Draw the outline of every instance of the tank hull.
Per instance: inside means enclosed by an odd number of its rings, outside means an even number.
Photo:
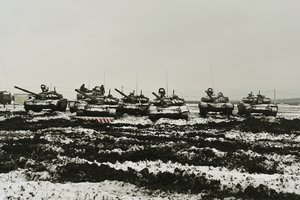
[[[253,113],[266,115],[267,116],[276,116],[278,112],[278,106],[274,104],[253,104],[253,105],[246,103],[243,102],[238,104],[238,113],[241,115],[249,115]]]
[[[166,107],[151,105],[149,109],[149,118],[152,120],[157,120],[161,118],[179,119],[183,119],[188,120],[189,116],[189,111],[186,105],[178,106],[170,106]]]
[[[116,117],[117,115],[117,113],[118,105],[110,105],[102,104],[104,105],[92,104],[88,104],[87,102],[81,101],[76,101],[78,102],[73,102],[69,103],[69,107],[71,112],[76,112],[76,115],[79,116],[99,117]]]
[[[65,111],[67,107],[68,102],[67,99],[62,98],[64,99],[53,100],[47,99],[49,100],[40,100],[38,99],[28,100],[24,102],[24,109],[27,111],[32,111],[39,112],[45,109],[55,111]]]
[[[117,111],[121,115],[125,114],[140,116],[144,116],[148,115],[149,105],[148,103],[140,104],[142,103],[131,104],[133,103],[125,103],[121,105],[120,105]]]
[[[234,105],[231,103],[224,103],[206,102],[202,102],[202,101],[198,104],[199,110],[200,115],[204,117],[206,116],[208,112],[218,112],[227,115],[232,115],[232,113],[234,109]]]

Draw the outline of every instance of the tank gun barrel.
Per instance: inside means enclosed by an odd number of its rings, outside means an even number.
[[[17,86],[14,86],[15,88],[25,92],[33,95],[37,98],[40,98],[42,96],[38,94],[25,89],[21,88]]]
[[[115,88],[115,92],[116,91],[126,98],[130,99],[131,98],[119,90]]]
[[[151,93],[158,99],[161,99],[161,97],[154,92]]]
[[[210,93],[206,90],[207,91],[205,91],[208,96],[212,101],[213,99],[213,98]]]
[[[95,101],[98,99],[96,98],[81,91],[77,89],[75,89],[76,92],[82,95],[86,98],[88,98]]]

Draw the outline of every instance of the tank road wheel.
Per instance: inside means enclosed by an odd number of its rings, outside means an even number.
[[[239,105],[238,106],[238,113],[240,116],[249,115],[250,115],[249,111],[247,114],[246,111],[246,110],[243,106]]]
[[[25,106],[24,108],[26,112],[29,112],[31,109]]]
[[[242,110],[244,111],[240,111],[237,113],[241,116],[245,116],[248,117],[252,114],[251,113],[250,111]]]
[[[230,117],[232,114],[233,110],[229,109],[226,110],[222,113],[228,117]]]
[[[42,108],[32,108],[31,110],[35,112],[41,112],[42,110]]]
[[[120,110],[116,109],[118,110],[116,110],[115,119],[118,119],[122,117],[125,113]]]
[[[183,119],[185,120],[189,120],[189,113],[183,113],[182,116]]]
[[[272,112],[269,112],[264,114],[266,116],[271,116],[276,117],[277,113]]]
[[[62,100],[58,101],[58,102],[56,106],[56,110],[59,111],[63,112],[66,111],[67,105],[67,101],[63,100]]]
[[[277,113],[272,113],[271,116],[276,117]]]
[[[149,115],[149,119],[154,122],[155,121],[156,121],[160,118],[154,115]]]
[[[78,110],[74,107],[70,107],[70,112],[73,113],[77,111]]]
[[[241,111],[238,111],[238,115],[242,116],[245,115],[245,112]]]
[[[69,109],[71,113],[73,113],[77,111],[78,103],[79,102],[76,102],[70,101],[68,104]]]

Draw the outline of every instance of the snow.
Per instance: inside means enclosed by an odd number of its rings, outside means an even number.
[[[264,132],[254,133],[247,132],[243,132],[236,130],[232,130],[234,131],[229,131],[225,132],[225,138],[237,140],[241,140],[249,142],[253,142],[261,140],[276,141],[297,142],[300,142],[300,136],[299,136],[295,134],[276,134]]]
[[[14,112],[25,111],[23,105],[6,105],[5,107],[2,105],[0,105],[0,110],[1,112],[6,111]]]
[[[42,116],[34,117],[33,119],[29,120],[26,121],[31,122],[36,122],[41,120],[45,120],[60,119],[70,120],[71,118],[70,119],[70,114],[67,112],[57,112],[57,115],[53,116]],[[34,115],[36,115],[35,113]]]
[[[148,125],[152,125],[153,123],[147,116],[139,117],[131,116],[127,115],[119,119],[114,120],[112,123],[113,124],[122,124],[137,125],[141,125],[145,126]]]
[[[102,163],[108,165],[113,168],[126,171],[129,167],[137,171],[140,171],[145,168],[148,168],[150,173],[156,174],[160,172],[168,172],[173,173],[176,168],[183,170],[187,173],[190,174],[200,175],[201,174],[206,176],[207,178],[215,180],[220,180],[221,184],[225,187],[235,189],[239,183],[244,189],[251,185],[255,187],[259,186],[261,184],[265,185],[279,192],[292,193],[300,194],[300,176],[294,175],[288,175],[274,174],[270,175],[266,174],[252,174],[246,173],[236,170],[230,170],[224,167],[201,166],[185,165],[170,162],[164,163],[161,161],[145,161],[135,162],[127,161],[123,163],[118,162],[114,164],[110,163]]]
[[[230,188],[233,190],[237,190],[238,185],[241,185],[243,189],[251,185],[252,186],[257,187],[261,184],[273,189],[278,192],[291,193],[300,194],[300,174],[258,174],[254,173],[252,174],[243,172],[243,171],[235,169],[231,170],[225,167],[198,166],[176,163],[170,161],[165,163],[159,160],[155,161],[137,161],[139,162],[126,161],[122,163],[118,162],[114,163],[107,162],[99,163],[96,161],[93,162],[78,158],[69,158],[62,156],[59,158],[65,162],[69,162],[82,163],[96,164],[99,166],[103,165],[107,165],[114,169],[119,170],[128,171],[128,168],[134,169],[135,171],[139,172],[145,168],[149,169],[149,173],[157,174],[161,172],[165,172],[174,173],[176,168],[184,171],[188,174],[193,174],[197,176],[204,176],[208,179],[213,180],[219,180],[223,188]]]
[[[115,137],[105,132],[82,127],[48,128],[35,131],[0,131],[0,139],[10,138],[14,140],[33,136],[37,133],[47,133],[40,136],[51,144],[43,144],[43,151],[52,151],[64,154],[64,149],[54,144],[71,144],[74,140],[67,135],[79,134],[91,141],[97,138],[111,138],[118,144],[126,141],[133,145],[124,150],[118,147],[107,149],[100,148],[99,152],[123,154],[129,152],[137,152],[144,149],[146,145],[140,145],[140,140],[131,136],[135,134],[139,136],[151,136],[168,138],[187,138],[189,133],[194,136],[188,139],[195,140],[202,139],[201,134],[205,134],[204,141],[239,141],[252,147],[256,145],[267,148],[275,148],[272,153],[261,153],[260,151],[240,149],[234,152],[230,152],[238,157],[243,156],[251,158],[264,158],[260,164],[267,169],[273,166],[277,173],[273,174],[266,174],[248,173],[243,167],[231,169],[222,167],[187,165],[173,162],[151,161],[146,160],[137,162],[128,161],[115,163],[90,161],[83,159],[58,156],[58,163],[53,164],[53,167],[71,162],[78,163],[85,163],[101,165],[107,165],[115,169],[127,171],[129,167],[138,172],[146,168],[152,173],[167,172],[174,173],[176,168],[182,170],[186,173],[205,177],[211,180],[220,180],[222,188],[228,188],[237,191],[240,184],[243,189],[251,185],[255,187],[261,184],[280,192],[300,194],[300,167],[299,156],[293,149],[297,150],[300,144],[300,137],[297,131],[290,134],[284,134],[264,132],[253,133],[234,130],[227,131],[218,129],[201,130],[195,134],[193,125],[213,123],[227,123],[233,121],[241,121],[245,119],[236,115],[229,118],[217,115],[204,118],[198,117],[198,108],[195,106],[190,109],[192,117],[188,121],[180,119],[178,120],[162,118],[153,123],[148,117],[125,116],[112,122],[111,128],[122,136]],[[0,199],[6,197],[19,198],[22,194],[22,198],[39,199],[79,199],[156,199],[147,190],[127,183],[115,181],[107,181],[96,183],[49,183],[49,174],[45,172],[35,172],[35,181],[27,181],[24,169],[12,172],[0,174]],[[56,112],[50,116],[46,110],[40,113],[30,112],[26,114],[22,107],[0,108],[4,113],[8,110],[21,111],[25,114],[23,118],[28,122],[36,122],[40,120],[62,119],[71,120],[72,114],[68,112]],[[279,105],[278,117],[263,117],[264,120],[277,125],[281,118],[291,120],[300,118],[300,106],[293,106]],[[189,146],[177,151],[178,157],[189,158],[204,150],[210,150],[216,158],[221,158],[229,154],[214,148]],[[155,194],[160,199],[198,199],[202,195],[173,194],[168,194],[161,192]],[[167,147],[172,148],[180,143],[184,144],[187,141],[180,140],[172,141],[166,140],[146,146],[154,149]],[[8,114],[0,115],[0,122],[18,115],[13,113]],[[147,126],[140,133],[138,125]],[[289,154],[275,150],[277,149],[288,150]],[[28,158],[27,163],[29,165],[36,161]],[[183,126],[176,130],[174,126]],[[84,140],[84,144],[89,142]],[[60,135],[61,131],[65,134]]]
[[[140,188],[132,184],[118,181],[105,181],[97,183],[82,182],[80,183],[52,183],[48,181],[26,181],[24,171],[14,171],[6,174],[0,174],[0,199],[31,199],[36,200],[45,199],[54,200],[59,199],[63,200],[72,199],[76,199],[113,200],[117,199],[122,200],[128,200],[151,199],[186,199],[195,200],[200,198],[202,194],[195,195],[172,193],[163,193],[165,192],[154,193],[142,188]]]

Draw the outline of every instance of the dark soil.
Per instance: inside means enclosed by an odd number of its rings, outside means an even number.
[[[170,161],[185,164],[199,166],[227,167],[229,169],[240,169],[248,173],[262,173],[266,174],[283,173],[278,167],[279,163],[269,158],[264,154],[293,155],[299,158],[300,147],[299,143],[267,140],[254,142],[226,138],[225,133],[232,130],[252,133],[267,132],[277,135],[284,134],[300,134],[300,120],[279,119],[275,122],[271,122],[266,118],[258,118],[250,117],[242,121],[234,120],[219,123],[211,122],[207,124],[180,126],[164,124],[156,125],[104,125],[94,122],[88,122],[80,120],[53,119],[30,122],[33,117],[21,112],[14,115],[7,113],[0,113],[0,115],[10,115],[8,119],[0,122],[0,173],[6,173],[19,168],[26,169],[30,172],[47,171],[52,175],[51,181],[62,182],[80,182],[84,181],[95,182],[107,180],[114,180],[127,182],[153,190],[175,191],[182,193],[205,193],[204,198],[223,198],[228,197],[252,199],[299,199],[298,195],[279,193],[262,185],[255,187],[250,186],[243,191],[236,192],[220,189],[220,181],[210,180],[201,175],[197,176],[189,175],[177,169],[176,173],[159,173],[155,175],[149,172],[147,168],[139,172],[132,169],[125,171],[113,169],[106,165],[68,163],[62,164],[58,156],[64,156],[71,158],[81,158],[93,162],[113,162],[159,160],[166,162]],[[250,156],[244,152],[251,151],[258,154],[258,156]],[[59,167],[53,172],[52,166],[60,163]],[[84,128],[90,130],[90,132],[81,131],[77,128]],[[30,132],[22,134],[19,130],[29,130]],[[51,113],[44,116],[52,116],[56,113]],[[223,153],[218,155],[214,152],[219,151]],[[112,151],[118,149],[117,153]]]

